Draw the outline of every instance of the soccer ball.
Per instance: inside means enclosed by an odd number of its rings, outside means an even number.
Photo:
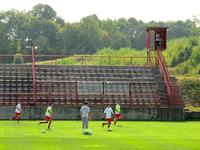
[[[107,129],[108,132],[112,132],[112,129],[110,128]]]
[[[92,135],[92,130],[88,129],[85,129],[84,134],[87,135]]]
[[[42,133],[45,134],[45,130],[42,130]]]
[[[88,135],[92,135],[92,131],[90,131],[89,130]]]

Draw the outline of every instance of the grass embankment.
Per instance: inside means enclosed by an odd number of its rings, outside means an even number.
[[[132,49],[126,48],[125,48],[118,50],[108,49],[110,48],[106,49],[103,49],[92,55],[74,55],[69,57],[52,60],[37,62],[37,64],[50,64],[69,65],[123,65],[145,65],[146,61],[146,51],[144,50],[140,51]]]

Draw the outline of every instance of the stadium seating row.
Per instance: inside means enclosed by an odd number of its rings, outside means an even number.
[[[40,105],[46,105],[49,101],[53,101],[57,105],[81,105],[86,99],[90,104],[95,106],[104,105],[108,103],[114,103],[119,100],[124,107],[137,106],[141,107],[142,106],[161,106],[165,107],[169,106],[169,99],[166,93],[166,88],[163,80],[158,68],[152,67],[128,66],[60,66],[40,65],[36,65],[36,103]],[[33,81],[31,65],[0,65],[0,105],[15,105],[20,96],[23,96],[24,104],[31,105],[34,103],[33,98]]]

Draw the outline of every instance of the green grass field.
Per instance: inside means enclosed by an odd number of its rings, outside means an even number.
[[[93,135],[81,135],[81,121],[53,121],[51,131],[46,130],[45,134],[42,133],[42,130],[46,129],[47,125],[37,125],[38,121],[23,121],[19,123],[12,121],[0,121],[0,149],[3,150],[68,150],[138,150],[200,150],[200,143],[199,145],[200,138],[200,122],[152,122],[148,121],[119,122],[121,127],[116,126],[112,126],[113,132],[107,132],[106,127],[102,128],[101,125],[102,122],[98,121],[91,121],[89,125],[93,132]]]

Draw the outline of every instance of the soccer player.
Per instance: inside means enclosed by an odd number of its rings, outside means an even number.
[[[114,116],[114,113],[111,107],[110,108],[110,104],[109,103],[107,107],[104,111],[104,117],[106,118],[107,122],[108,123],[102,123],[102,127],[104,127],[104,125],[108,124],[108,131],[112,131],[110,127],[111,126],[112,118],[112,113]]]
[[[117,120],[120,119],[121,115],[120,114],[120,106],[118,101],[116,104],[115,110],[115,114],[114,125],[116,125]]]
[[[9,119],[12,120],[17,120],[19,124],[19,121],[21,118],[22,109],[21,100],[19,100],[15,110],[15,115]]]
[[[53,114],[52,107],[53,103],[51,103],[53,102],[49,103],[49,107],[48,105],[45,116],[45,121],[38,122],[40,123],[38,125],[46,123],[50,123],[48,124],[48,128],[49,130],[52,122],[52,112]]]
[[[83,106],[82,106],[80,110],[80,114],[82,119],[82,129],[83,135],[85,132],[88,128],[88,119],[91,118],[90,108],[88,106],[88,102],[85,102]]]

